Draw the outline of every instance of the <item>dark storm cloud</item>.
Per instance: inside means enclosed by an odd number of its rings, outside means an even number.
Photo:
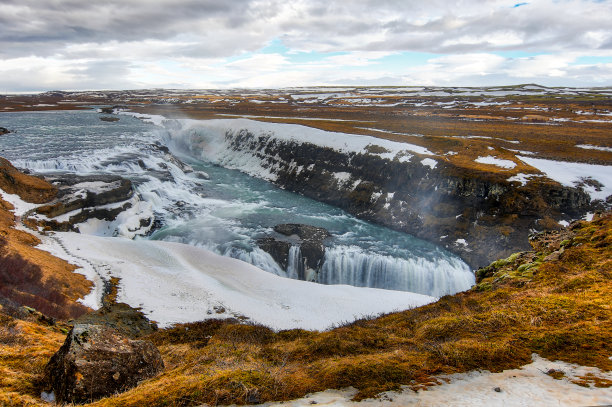
[[[136,41],[144,39],[169,39],[185,34],[199,35],[221,24],[238,29],[248,21],[249,9],[249,1],[245,0],[219,1],[215,0],[201,1],[192,0],[136,1],[114,0],[102,2],[64,0],[44,2],[33,0],[18,1],[4,0],[0,6],[0,40],[3,45],[2,49],[4,54],[21,52],[24,56],[37,49],[37,54],[49,54],[66,44]]]

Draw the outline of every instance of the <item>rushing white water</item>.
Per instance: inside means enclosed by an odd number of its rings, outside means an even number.
[[[252,155],[236,153],[224,142],[225,127],[216,128],[214,132],[201,128],[192,120],[187,128],[175,121],[165,129],[124,115],[118,123],[101,122],[94,111],[27,113],[2,113],[2,125],[16,131],[0,139],[3,155],[19,167],[41,172],[112,173],[131,179],[141,200],[147,202],[164,225],[148,239],[183,243],[206,248],[222,255],[239,259],[280,276],[306,279],[328,284],[347,284],[410,291],[437,296],[464,290],[473,285],[474,277],[468,266],[457,257],[438,247],[410,236],[359,220],[339,209],[279,189],[264,181],[220,165],[230,166],[264,179],[271,179],[260,171],[264,166]],[[270,234],[274,226],[281,223],[302,223],[325,228],[331,232],[332,238],[326,240],[326,256],[321,272],[317,275],[300,264],[299,247],[290,248],[289,268],[284,270],[265,252],[256,246],[257,239]],[[188,162],[193,169],[177,161],[175,155]],[[233,122],[224,120],[224,127]]]
[[[355,286],[391,289],[423,293],[428,293],[433,296],[439,296],[464,290],[466,286],[473,284],[473,278],[470,273],[457,273],[462,267],[461,261],[455,258],[437,258],[433,259],[417,258],[404,259],[395,257],[380,255],[372,255],[357,247],[337,246],[326,250],[325,261],[317,281],[326,284],[347,284]]]

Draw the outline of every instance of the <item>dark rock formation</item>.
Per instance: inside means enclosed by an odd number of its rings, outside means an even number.
[[[56,354],[52,357],[45,370],[46,389],[54,392],[57,401],[69,403],[81,403],[93,401],[135,387],[140,381],[153,377],[162,371],[164,367],[160,353],[150,341],[131,340],[109,327],[101,325],[76,324],[69,333],[65,342]]]
[[[283,270],[286,270],[288,266],[288,261],[289,253],[292,243],[287,241],[279,240],[273,237],[265,237],[257,240],[257,245],[263,250],[270,254],[277,264],[279,264]]]
[[[100,119],[101,121],[110,122],[116,122],[120,120],[118,117],[101,116]]]
[[[342,152],[308,143],[280,140],[268,135],[254,135],[246,130],[226,132],[226,141],[235,151],[248,152],[260,160],[263,167],[274,173],[274,183],[285,189],[344,209],[358,217],[438,244],[459,255],[474,268],[515,252],[529,249],[527,237],[531,231],[559,227],[558,220],[580,217],[591,207],[590,197],[583,189],[565,187],[544,177],[533,178],[526,186],[520,186],[507,180],[508,176],[504,172],[496,173],[459,168],[439,158],[434,169],[422,163],[423,156],[413,155],[410,159],[384,158],[376,153],[383,148],[375,145],[362,153]]]
[[[126,106],[119,105],[115,105],[111,107],[103,107],[99,109],[101,113],[108,114],[113,114],[118,110],[126,109]]]
[[[58,201],[52,204],[43,206],[38,208],[37,212],[52,218],[74,211],[78,209],[89,208],[125,201],[131,198],[133,194],[131,182],[129,180],[113,175],[100,175],[80,176],[72,174],[64,174],[60,175],[47,176],[46,179],[58,188]]]
[[[81,223],[93,218],[111,222],[122,212],[130,208],[133,204],[129,201],[133,196],[132,185],[130,181],[121,177],[112,175],[96,175],[80,176],[72,174],[61,174],[45,177],[49,182],[57,188],[57,198],[54,202],[38,207],[35,212],[51,219],[29,219],[35,224],[52,230],[65,231],[77,231],[76,224]],[[52,219],[71,212],[75,212],[68,220],[60,221]],[[153,219],[142,219],[146,224],[141,226],[146,227],[151,225]]]
[[[297,269],[298,278],[304,280],[308,278],[308,270],[312,270],[318,272],[324,261],[325,251],[324,240],[331,235],[326,229],[302,224],[281,224],[275,226],[274,231],[278,234],[274,236],[262,238],[257,241],[258,246],[263,250],[269,253],[278,264],[286,271],[290,265],[289,262],[289,254],[291,247],[295,246],[299,247],[298,270]]]
[[[3,127],[0,127],[0,135],[2,135],[6,134],[11,133],[9,130]]]

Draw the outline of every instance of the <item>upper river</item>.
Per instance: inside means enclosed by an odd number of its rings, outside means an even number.
[[[0,138],[0,154],[10,160],[16,167],[28,169],[36,173],[69,172],[80,174],[105,173],[123,176],[133,181],[136,193],[152,205],[152,209],[163,225],[150,236],[141,238],[171,241],[204,247],[217,253],[243,260],[272,273],[287,276],[287,271],[280,268],[267,253],[257,247],[255,240],[271,233],[274,226],[283,223],[301,223],[326,228],[333,236],[326,241],[326,258],[316,281],[327,284],[346,284],[409,291],[435,296],[449,294],[468,289],[474,282],[474,275],[460,258],[439,247],[411,236],[360,220],[339,209],[278,188],[270,183],[218,165],[204,158],[194,156],[170,143],[168,135],[173,130],[122,114],[117,122],[101,121],[96,110],[0,113],[0,124],[14,132]],[[167,146],[172,154],[190,165],[195,171],[187,172],[170,160],[164,151]]]

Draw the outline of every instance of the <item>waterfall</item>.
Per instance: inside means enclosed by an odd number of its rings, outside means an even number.
[[[448,257],[441,257],[430,260],[422,258],[404,259],[365,252],[357,247],[338,246],[327,249],[324,263],[318,277],[318,282],[325,284],[346,284],[356,286],[381,288],[408,291],[440,297],[469,289],[474,283],[474,275],[465,264],[458,260]]]
[[[302,261],[300,246],[295,245],[290,247],[288,258],[287,274],[288,278],[304,280],[304,265]]]

